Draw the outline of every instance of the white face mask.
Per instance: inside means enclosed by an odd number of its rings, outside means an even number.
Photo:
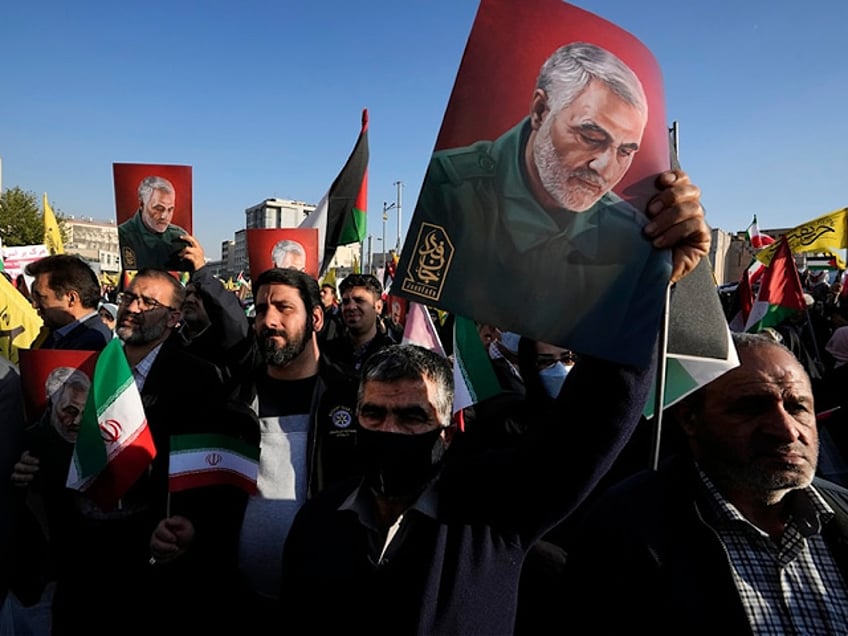
[[[561,362],[557,362],[552,365],[540,371],[539,375],[546,392],[552,399],[558,396],[564,382],[569,372],[571,367]]]

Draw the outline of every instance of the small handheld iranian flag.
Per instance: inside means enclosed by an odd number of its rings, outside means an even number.
[[[474,321],[461,316],[455,316],[454,334],[453,374],[455,386],[455,395],[453,407],[454,414],[472,405],[499,394],[502,390],[491,364],[491,360],[481,340]]]
[[[112,339],[98,356],[67,479],[67,487],[84,492],[102,507],[113,507],[149,466],[157,452],[146,419],[140,395],[119,339]]]
[[[215,485],[234,485],[241,488],[251,495],[256,493],[259,463],[259,447],[230,436],[217,434],[185,434],[171,437],[170,443],[171,447],[169,459],[169,492],[175,492],[191,488]]]

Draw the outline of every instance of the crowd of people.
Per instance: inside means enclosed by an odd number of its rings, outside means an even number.
[[[314,632],[535,634],[579,629],[605,634],[655,630],[661,633],[845,634],[848,623],[848,491],[822,471],[818,451],[838,436],[816,418],[824,409],[838,414],[844,400],[840,377],[848,370],[848,314],[837,293],[808,290],[829,330],[792,331],[813,353],[802,356],[789,332],[733,335],[741,364],[669,408],[668,452],[656,471],[631,451],[648,424],[643,414],[658,362],[633,367],[478,323],[480,340],[502,389],[498,395],[454,414],[455,379],[449,357],[402,341],[401,315],[375,276],[353,273],[334,286],[293,267],[272,267],[252,279],[252,315],[206,266],[202,247],[192,236],[181,236],[191,277],[185,285],[165,269],[141,268],[115,297],[105,298],[94,272],[75,255],[50,255],[28,266],[31,299],[46,327],[33,350],[102,351],[117,337],[137,388],[157,455],[116,503],[104,504],[90,493],[65,486],[90,387],[72,368],[57,375],[42,417],[27,412],[20,369],[0,358],[0,410],[3,414],[0,576],[3,621],[25,620],[28,607],[50,606],[43,634],[149,633],[155,630],[253,634],[284,626],[296,633]],[[224,435],[259,451],[255,492],[224,482],[171,492],[169,458],[176,435]],[[671,249],[673,282],[688,274],[708,251],[709,233],[696,189],[680,171],[662,175],[650,219],[654,244]]]

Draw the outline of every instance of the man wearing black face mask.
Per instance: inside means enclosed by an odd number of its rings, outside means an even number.
[[[300,507],[284,547],[281,601],[287,627],[295,633],[435,634],[440,633],[512,634],[515,620],[518,582],[524,557],[538,539],[577,508],[610,465],[640,419],[653,372],[586,358],[576,365],[551,411],[541,418],[538,428],[505,451],[472,454],[460,450],[462,436],[451,422],[454,391],[451,363],[437,354],[413,345],[392,345],[371,355],[363,367],[358,397],[359,432],[357,444],[363,477],[327,489]],[[605,386],[606,398],[602,403],[581,399],[599,385]]]

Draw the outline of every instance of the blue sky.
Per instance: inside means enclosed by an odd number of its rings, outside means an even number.
[[[16,186],[47,196],[62,213],[105,219],[114,217],[112,162],[187,164],[193,166],[194,232],[212,259],[220,256],[220,243],[244,225],[244,209],[271,196],[317,203],[347,158],[357,136],[362,108],[370,114],[369,231],[379,252],[383,201],[395,202],[395,181],[404,182],[402,232],[408,224],[476,10],[478,0],[361,0],[354,2],[299,0],[69,2],[7,2],[0,17],[0,63],[3,90],[0,99],[0,145],[4,188]],[[844,117],[848,78],[843,42],[848,3],[828,0],[797,2],[759,0],[695,2],[602,0],[574,3],[630,31],[652,51],[663,71],[668,123],[679,122],[681,163],[700,188],[709,224],[730,231],[743,230],[756,212],[761,228],[792,226],[848,205],[848,118]],[[397,240],[397,214],[391,211],[386,230],[389,247]]]

